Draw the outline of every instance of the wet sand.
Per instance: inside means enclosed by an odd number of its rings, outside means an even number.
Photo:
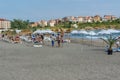
[[[36,48],[31,46],[32,45],[27,43],[19,44],[13,44],[0,41],[0,79],[3,80],[119,80],[120,78],[120,53],[118,52],[112,54],[114,55],[107,55],[105,51],[104,52],[104,47],[100,46],[85,45],[78,43],[65,43],[63,47],[59,48],[53,48],[49,46],[44,46],[40,48]]]

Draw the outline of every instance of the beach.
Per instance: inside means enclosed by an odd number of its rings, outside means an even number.
[[[3,80],[119,80],[120,78],[120,53],[118,52],[114,52],[113,55],[107,55],[105,51],[103,46],[97,46],[86,44],[82,44],[78,42],[72,40],[72,43],[66,43],[63,45],[64,46],[59,48],[57,47],[46,46],[40,47],[34,47],[30,44],[26,43],[20,44],[14,44],[1,41],[0,42],[0,79]],[[91,41],[87,42],[90,43],[90,42]]]

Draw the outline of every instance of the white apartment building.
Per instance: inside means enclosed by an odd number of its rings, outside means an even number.
[[[0,29],[5,29],[6,30],[10,28],[11,28],[11,22],[8,20],[4,19],[0,19]]]

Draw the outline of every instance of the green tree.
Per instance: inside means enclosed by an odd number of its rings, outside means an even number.
[[[117,37],[112,37],[112,36],[111,34],[108,38],[107,36],[107,39],[101,38],[100,39],[104,41],[108,46],[108,53],[109,55],[109,50],[113,51],[112,50],[112,48],[114,44],[118,39],[115,38]],[[112,53],[111,52],[111,54],[112,54]]]
[[[29,24],[30,24],[29,20],[23,21],[25,20],[15,19],[12,21],[11,22],[11,28],[14,29],[25,29],[30,28]]]

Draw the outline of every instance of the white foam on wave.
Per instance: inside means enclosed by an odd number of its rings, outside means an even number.
[[[77,31],[79,30],[75,30],[71,33],[73,38],[75,36],[77,39],[77,37],[80,38],[82,37],[87,38],[91,38],[91,35],[93,39],[96,39],[97,37],[97,39],[101,37],[101,36],[104,37],[109,35],[112,34],[112,35],[118,37],[116,36],[120,35],[120,30],[110,29],[106,30],[98,30],[100,31],[94,30],[89,31],[83,30],[81,30]],[[74,34],[75,34],[76,35],[74,35]],[[84,35],[84,36],[83,37],[83,35]]]
[[[120,31],[118,30],[113,29],[109,29],[107,30],[101,30],[97,32],[95,30],[93,31],[94,30],[89,31],[83,30],[77,31],[79,30],[74,30],[70,33],[73,34],[84,34],[93,35],[106,34],[116,33],[120,33]]]

